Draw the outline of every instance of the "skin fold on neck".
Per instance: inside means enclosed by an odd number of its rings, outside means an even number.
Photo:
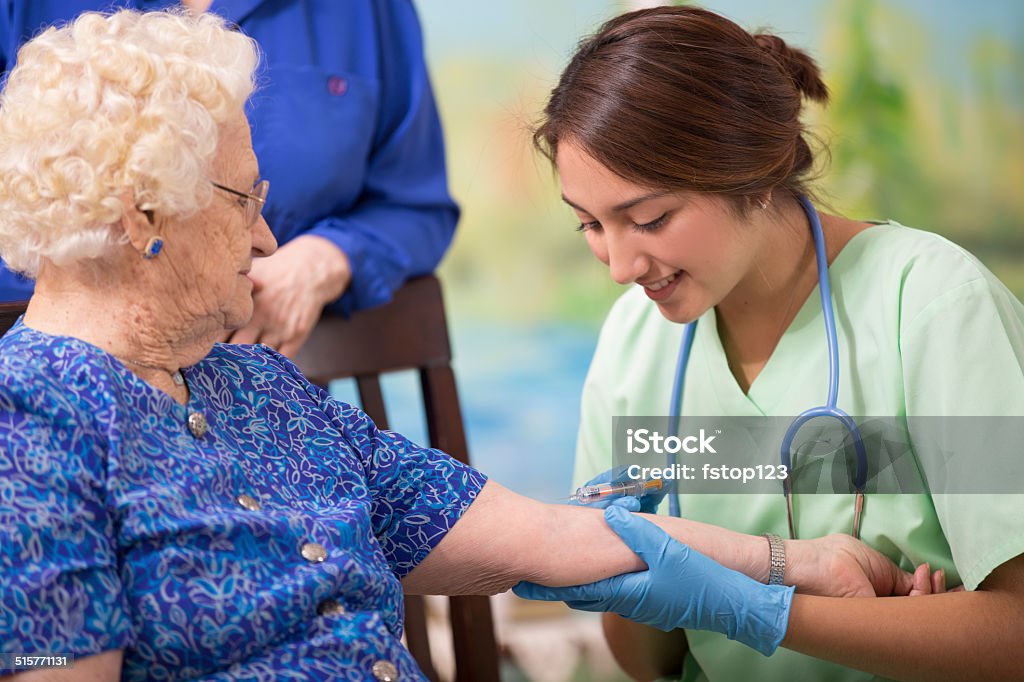
[[[170,371],[193,365],[208,354],[221,330],[213,324],[191,319],[171,301],[166,301],[147,292],[146,278],[133,276],[117,277],[112,269],[100,274],[87,267],[53,267],[43,263],[36,284],[36,288],[25,315],[24,322],[29,327],[52,335],[73,337],[87,342],[120,359],[151,366],[147,367],[124,362],[126,368],[154,387],[167,393],[182,405],[188,401],[188,387],[175,384]],[[126,244],[127,256],[142,260]]]

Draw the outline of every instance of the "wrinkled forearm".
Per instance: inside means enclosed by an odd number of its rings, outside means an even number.
[[[647,567],[605,523],[601,510],[564,505],[547,505],[517,494],[489,480],[469,509],[425,560],[403,580],[407,592],[430,594],[493,594],[505,591],[520,581],[528,581],[550,586],[566,586],[588,583],[624,573],[642,570]],[[759,579],[767,575],[768,549],[763,539],[684,519],[645,515],[675,538],[724,565]]]
[[[645,566],[604,523],[602,514],[597,510],[559,505],[547,505],[517,494],[489,480],[474,502],[440,543],[402,582],[407,592],[429,594],[496,594],[507,590],[522,580],[561,586],[585,583],[632,571],[642,570]]]

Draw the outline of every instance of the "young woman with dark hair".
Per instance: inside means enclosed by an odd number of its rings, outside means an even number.
[[[682,394],[682,416],[793,417],[820,403],[833,377],[842,376],[833,403],[852,415],[883,416],[902,423],[919,417],[1024,416],[1024,307],[974,256],[937,235],[888,222],[873,224],[817,211],[809,201],[815,161],[801,117],[804,100],[828,103],[828,91],[812,58],[772,35],[750,33],[715,13],[688,6],[640,10],[613,19],[581,45],[552,93],[534,141],[558,168],[564,200],[575,210],[588,245],[620,284],[637,284],[615,304],[604,326],[584,390],[576,479],[589,480],[612,463],[612,416],[663,415],[677,374],[677,352],[690,328],[688,372]],[[607,614],[606,633],[619,662],[639,680],[680,672],[687,679],[727,680],[1020,679],[1024,618],[1024,495],[921,494],[825,495],[678,495],[686,517],[732,530],[772,536],[764,547],[777,565],[770,582],[785,582],[784,535],[812,538],[857,529],[860,538],[904,567],[927,563],[940,573],[932,591],[943,591],[942,576],[965,588],[954,594],[847,600],[801,594],[774,600],[771,585],[737,584],[729,573],[620,508],[608,510],[609,522],[650,567],[646,572],[574,588],[516,587],[523,597],[565,600],[577,608],[621,614],[644,626]],[[935,465],[923,442],[910,442],[923,482],[934,481]],[[986,452],[959,453],[974,468],[992,466]],[[821,329],[834,308],[835,345],[829,349]],[[824,244],[815,249],[815,224]]]

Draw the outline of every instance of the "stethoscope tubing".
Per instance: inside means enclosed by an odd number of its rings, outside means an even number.
[[[799,429],[810,420],[819,417],[829,417],[839,420],[853,438],[857,463],[853,483],[856,492],[853,537],[859,536],[861,515],[864,503],[864,490],[867,478],[867,455],[858,426],[849,415],[837,407],[839,383],[839,351],[823,230],[816,211],[808,199],[802,195],[797,197],[810,225],[814,243],[819,287],[829,359],[829,385],[826,405],[808,409],[797,417],[787,430],[780,448],[780,462],[791,472],[791,447]],[[681,413],[686,373],[695,336],[697,319],[685,326],[678,357],[669,408],[669,433],[677,433]],[[783,494],[786,500],[790,537],[796,537],[793,519],[790,480],[788,475],[783,481]],[[678,518],[681,512],[677,493],[669,493],[669,513]],[[676,467],[676,455],[670,452],[667,463],[671,467]]]
[[[672,390],[669,415],[668,433],[673,434],[678,432],[679,422],[681,411],[683,390],[685,383],[685,377],[694,340],[697,322],[693,321],[685,326],[677,362],[676,372]],[[679,518],[681,513],[678,496],[671,492],[668,497],[670,515]],[[670,470],[675,469],[676,455],[671,452],[668,456]]]

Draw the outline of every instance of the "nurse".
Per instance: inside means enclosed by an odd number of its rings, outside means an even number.
[[[815,159],[800,120],[804,99],[826,104],[829,94],[813,59],[771,34],[753,35],[723,17],[695,7],[660,7],[619,16],[582,44],[552,93],[534,141],[558,168],[564,201],[576,211],[586,243],[620,285],[636,284],[616,302],[604,325],[584,390],[575,479],[591,480],[612,463],[612,417],[666,414],[685,324],[697,322],[682,399],[683,415],[792,417],[822,402],[831,376],[811,224],[820,221],[836,319],[839,365],[838,403],[848,414],[891,417],[1024,415],[1024,307],[975,257],[937,235],[888,221],[875,225],[804,207]],[[745,596],[752,620],[784,619],[785,635],[771,657],[707,629],[720,586],[716,572],[685,546],[666,539],[639,517],[610,513],[611,525],[650,566],[646,572],[574,588],[516,587],[522,597],[565,600],[577,608],[621,614],[605,616],[606,636],[621,665],[639,680],[669,675],[698,680],[1019,679],[1024,617],[1024,495],[870,495],[860,518],[859,537],[905,567],[926,563],[964,591],[926,596],[843,600],[796,594],[789,605],[758,607],[756,590]],[[685,517],[747,533],[789,536],[784,495],[682,495],[678,496]],[[851,531],[855,513],[851,495],[803,495],[793,502],[794,527],[801,539]],[[783,572],[786,541],[765,544]],[[927,479],[930,465],[913,442],[916,465]],[[985,468],[984,452],[969,452]]]

